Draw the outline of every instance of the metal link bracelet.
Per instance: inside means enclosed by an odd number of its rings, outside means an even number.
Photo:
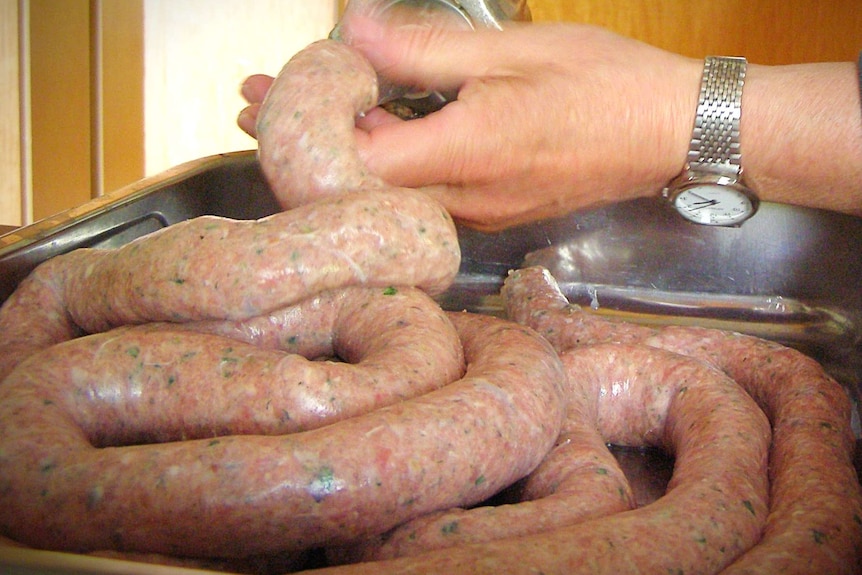
[[[747,65],[746,58],[709,56],[705,60],[701,88],[695,123],[687,159],[692,170],[702,170],[737,177],[741,171],[741,156],[739,139],[741,111],[741,101]]]

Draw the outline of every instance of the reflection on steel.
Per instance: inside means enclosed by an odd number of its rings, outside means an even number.
[[[862,360],[862,219],[842,214],[764,203],[756,215],[739,228],[716,228],[691,224],[680,218],[659,198],[646,198],[489,234],[459,228],[463,264],[455,284],[437,300],[447,309],[499,315],[504,314],[498,292],[508,271],[526,265],[542,264],[555,275],[569,299],[589,312],[652,325],[680,324],[716,327],[748,333],[796,347],[820,361],[857,398]],[[145,234],[189,218],[209,214],[241,219],[261,218],[280,209],[260,171],[254,151],[203,158],[116,191],[77,208],[0,237],[0,303],[36,265],[54,256],[80,247],[115,247]]]
[[[348,27],[351,17],[356,14],[367,15],[382,21],[399,24],[417,24],[465,29],[487,28],[500,30],[510,21],[531,21],[531,13],[525,0],[350,0],[341,19],[332,30],[329,37],[341,41],[350,42]],[[409,110],[400,114],[407,118],[425,115],[439,109],[457,97],[457,91],[430,91],[395,84],[384,77],[379,77],[379,104],[388,104],[392,110]]]

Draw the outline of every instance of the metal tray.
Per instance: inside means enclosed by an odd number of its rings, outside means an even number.
[[[832,375],[846,386],[857,405],[862,374],[862,219],[829,212],[763,203],[756,216],[740,228],[712,228],[688,224],[657,199],[642,199],[488,234],[459,227],[463,258],[456,284],[437,299],[445,309],[504,315],[498,292],[509,270],[538,262],[550,268],[569,298],[591,312],[648,324],[695,324],[750,333],[795,347],[819,360]],[[247,151],[202,158],[146,179],[61,214],[0,236],[0,302],[4,301],[39,262],[79,247],[117,247],[135,238],[189,218],[209,214],[241,219],[256,219],[280,209],[260,171],[255,152]],[[0,547],[0,565],[18,565],[18,573],[43,572],[26,568],[54,556],[40,552],[14,551],[15,560],[8,559],[11,552]],[[127,564],[100,560],[98,572],[138,572]],[[859,408],[854,411],[854,429],[860,438]],[[617,453],[620,460],[631,460],[631,453]]]

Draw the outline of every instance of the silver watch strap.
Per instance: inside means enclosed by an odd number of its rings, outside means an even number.
[[[698,107],[688,155],[689,170],[698,171],[705,171],[738,178],[742,172],[739,136],[740,132],[741,100],[747,64],[745,58],[709,56],[705,60]]]

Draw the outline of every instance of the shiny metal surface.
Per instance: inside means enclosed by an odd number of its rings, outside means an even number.
[[[508,21],[529,21],[533,18],[526,0],[351,0],[346,7],[341,21],[337,23],[329,37],[340,40],[343,22],[355,13],[388,19],[393,18],[402,23],[440,25],[463,25],[474,29],[481,27],[502,29]]]
[[[469,230],[461,230],[463,261],[458,283],[442,301],[444,307],[463,308],[497,314],[503,309],[497,293],[507,270],[526,265],[543,265],[552,272],[571,301],[592,312],[644,324],[692,324],[744,332],[784,343],[815,357],[857,397],[862,365],[860,327],[862,313],[862,219],[826,212],[765,203],[754,217],[739,228],[720,228],[691,224],[680,217],[661,199],[647,198],[512,229],[496,234],[484,234]]]
[[[328,36],[333,39],[350,42],[344,33],[345,25],[355,13],[366,15],[391,23],[434,26],[468,30],[481,28],[502,29],[508,21],[531,21],[531,13],[526,0],[350,0],[341,18]],[[424,91],[415,87],[399,85],[382,76],[378,80],[380,104],[389,104],[390,109],[406,119],[417,116],[421,116],[439,109],[458,96],[455,92]]]
[[[758,335],[797,347],[819,360],[857,398],[862,365],[862,288],[862,219],[819,211],[764,204],[757,215],[740,228],[714,228],[690,224],[678,217],[660,197],[624,203],[490,234],[459,228],[463,260],[457,282],[437,300],[445,309],[504,315],[498,291],[509,270],[534,263],[547,266],[558,279],[570,300],[595,313],[647,324],[690,324],[719,327]],[[279,209],[258,167],[255,152],[242,152],[199,159],[51,218],[0,236],[0,303],[35,266],[53,256],[81,247],[114,247],[176,222],[206,214],[242,219],[261,218]],[[180,573],[186,570],[31,550],[0,547],[0,571],[19,573]],[[660,495],[671,471],[669,461],[648,453],[620,450],[614,453],[628,472],[643,474],[646,499]]]
[[[463,262],[456,284],[438,299],[444,308],[502,315],[503,309],[497,292],[509,270],[526,265],[542,264],[555,275],[570,300],[596,313],[648,324],[686,323],[730,329],[764,337],[801,349],[819,360],[856,395],[862,369],[862,219],[832,213],[764,203],[756,216],[740,228],[717,228],[687,223],[659,198],[650,198],[601,208],[491,234],[459,228]],[[265,216],[279,209],[259,169],[254,152],[240,152],[196,160],[47,220],[0,237],[0,303],[35,266],[52,256],[81,247],[111,247],[179,221],[208,213],[246,220]]]
[[[532,16],[526,0],[451,0],[452,4],[460,5],[463,10],[469,15],[474,23],[490,28],[502,29],[508,21],[530,21]]]

